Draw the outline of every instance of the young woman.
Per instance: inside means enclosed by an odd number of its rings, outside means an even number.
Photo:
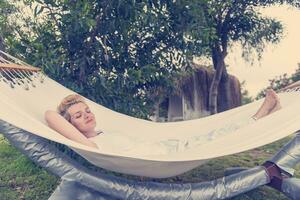
[[[95,131],[96,123],[95,116],[91,111],[89,107],[81,96],[76,94],[68,96],[64,98],[58,107],[57,111],[46,111],[45,118],[49,126],[64,136],[72,140],[85,145],[96,148],[101,148],[102,145],[97,142],[95,143],[97,136],[107,134],[100,131]],[[256,113],[251,117],[255,120],[258,120],[280,109],[280,102],[275,92],[271,89],[267,90],[265,99],[263,103]]]
[[[75,95],[70,95],[64,98],[58,107],[57,111],[48,110],[45,114],[45,118],[50,128],[55,130],[64,136],[72,140],[91,147],[97,148],[97,145],[95,143],[88,139],[89,138],[97,136],[100,133],[95,130],[96,124],[95,116],[90,110],[88,106],[80,95],[74,94]]]

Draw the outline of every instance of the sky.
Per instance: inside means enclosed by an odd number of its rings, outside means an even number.
[[[262,59],[260,61],[254,60],[254,64],[248,63],[241,58],[241,48],[237,45],[232,48],[226,59],[226,64],[229,65],[228,70],[229,73],[236,76],[241,82],[246,81],[245,89],[249,91],[250,96],[255,97],[261,90],[269,85],[269,80],[286,73],[289,75],[295,72],[298,67],[298,63],[300,63],[300,9],[288,7],[289,6],[275,6],[277,7],[266,8],[261,11],[267,16],[273,17],[281,21],[284,27],[284,36],[278,44],[272,44],[267,46],[264,51]]]

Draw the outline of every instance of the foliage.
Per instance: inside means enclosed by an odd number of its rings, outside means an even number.
[[[9,37],[11,37],[12,27],[10,23],[10,21],[9,16],[16,12],[16,7],[12,5],[12,4],[5,0],[0,0],[0,50],[4,50],[4,45],[5,41],[4,40]]]
[[[246,1],[234,0],[236,1],[228,0],[223,1],[217,0],[210,0],[203,4],[202,7],[207,25],[212,31],[211,37],[208,41],[209,51],[206,53],[211,57],[213,65],[216,71],[213,80],[210,90],[209,101],[210,112],[213,114],[217,112],[217,95],[220,81],[225,91],[225,98],[223,101],[229,102],[230,96],[230,90],[227,71],[226,69],[225,58],[228,53],[228,49],[233,43],[238,42],[242,44],[244,52],[243,53],[243,57],[247,59],[251,57],[253,51],[257,51],[259,58],[267,42],[275,43],[279,41],[282,31],[282,27],[281,23],[274,19],[262,16],[262,14],[258,11],[258,7],[272,5],[276,3],[280,3],[282,1],[274,0],[273,1],[267,0],[252,0]],[[230,108],[229,104],[227,107]]]
[[[233,1],[229,0],[224,1],[216,0],[211,0],[201,6],[205,8],[204,10],[206,23],[210,26],[212,30],[215,34],[211,34],[211,38],[208,40],[210,49],[209,55],[212,55],[212,49],[218,48],[223,52],[225,57],[228,54],[227,49],[235,42],[240,42],[243,46],[244,51],[243,56],[246,58],[251,56],[251,52],[256,51],[260,57],[266,43],[266,42],[270,42],[274,43],[279,42],[283,31],[281,23],[275,19],[263,16],[258,9],[264,7],[276,4],[282,2],[279,0],[257,0],[241,1],[237,0]]]
[[[300,1],[298,0],[282,0],[282,2],[289,4],[298,8],[300,8]]]
[[[26,0],[26,5],[32,7],[35,18],[23,18],[30,32],[15,29],[22,34],[7,44],[9,52],[22,57],[35,66],[41,66],[47,75],[79,93],[114,110],[144,118],[148,117],[152,110],[154,101],[162,94],[171,93],[174,89],[173,81],[177,79],[181,71],[188,69],[188,57],[202,48],[194,49],[190,41],[186,39],[185,32],[188,28],[191,14],[187,6],[188,1],[142,1],[124,0],[102,1],[90,0],[74,1],[70,0],[64,1],[48,1],[44,0],[34,1]]]
[[[271,88],[277,91],[283,88],[292,83],[300,80],[300,63],[298,63],[298,67],[294,73],[289,76],[286,73],[280,76],[274,78],[270,80],[269,81],[269,86],[268,86],[260,91],[257,96],[256,99],[259,99],[265,96],[265,91],[269,88]]]
[[[249,95],[248,89],[247,91],[245,88],[246,83],[244,80],[241,84],[241,89],[242,99],[242,103],[240,104],[244,105],[252,102],[255,100],[250,96]]]
[[[226,85],[227,79],[227,73],[224,60],[227,54],[227,49],[235,42],[241,42],[245,48],[244,56],[250,55],[255,50],[260,55],[266,42],[279,42],[282,26],[278,21],[264,17],[257,10],[258,6],[266,6],[283,1],[277,0],[222,1],[218,0],[178,0],[174,1],[160,0],[153,1],[141,0],[137,1],[133,0],[83,0],[79,1],[67,0],[63,1],[51,0],[23,0],[26,9],[31,8],[32,15],[22,15],[20,8],[14,16],[20,22],[8,24],[13,28],[9,36],[0,35],[5,38],[5,45],[8,52],[21,58],[33,65],[42,67],[47,75],[75,91],[105,106],[121,112],[143,118],[148,118],[152,111],[154,102],[160,100],[162,94],[167,95],[174,92],[176,85],[175,81],[188,70],[193,57],[204,55],[212,58],[216,74],[212,85],[210,99],[216,98],[218,84]],[[227,91],[228,87],[222,88]]]

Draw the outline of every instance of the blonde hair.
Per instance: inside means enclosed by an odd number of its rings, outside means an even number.
[[[71,117],[69,113],[67,111],[71,106],[78,103],[82,103],[86,104],[84,98],[81,96],[77,94],[73,94],[66,96],[57,107],[57,112],[61,115],[67,120],[70,121]]]

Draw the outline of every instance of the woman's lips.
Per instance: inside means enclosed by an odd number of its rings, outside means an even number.
[[[93,121],[93,117],[92,119],[87,120],[86,123],[87,124]]]

